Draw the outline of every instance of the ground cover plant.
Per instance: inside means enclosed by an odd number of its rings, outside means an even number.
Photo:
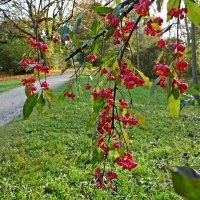
[[[166,93],[167,104],[163,104],[169,112],[171,119],[167,117],[167,124],[163,125],[163,129],[170,127],[169,131],[174,130],[180,115],[186,92],[189,87],[184,78],[184,74],[188,69],[189,63],[185,56],[187,47],[182,36],[182,22],[186,15],[198,28],[200,23],[199,18],[195,16],[200,14],[200,9],[197,2],[189,0],[180,1],[169,0],[167,4],[167,21],[172,22],[164,28],[163,19],[159,16],[152,16],[150,10],[154,0],[124,1],[109,1],[104,5],[96,2],[89,8],[93,15],[93,21],[89,30],[87,40],[79,40],[76,33],[81,24],[84,12],[79,12],[72,27],[69,23],[73,16],[76,3],[74,0],[71,7],[71,15],[63,22],[58,23],[54,18],[42,17],[44,4],[40,1],[38,6],[34,8],[35,17],[32,17],[33,12],[31,10],[31,18],[33,25],[33,34],[28,34],[26,44],[29,44],[31,51],[24,54],[19,64],[23,68],[27,71],[33,70],[40,83],[39,91],[35,84],[36,78],[34,77],[23,79],[22,83],[25,88],[25,93],[27,97],[23,107],[23,115],[24,119],[28,119],[35,108],[37,108],[39,114],[44,113],[46,103],[51,109],[53,101],[62,107],[61,104],[66,99],[76,102],[76,99],[81,99],[84,94],[82,88],[83,86],[82,79],[79,78],[85,68],[91,69],[96,64],[96,71],[89,73],[84,87],[92,97],[93,103],[93,109],[87,110],[90,114],[85,131],[91,139],[87,146],[78,159],[78,164],[83,163],[88,166],[92,165],[94,175],[92,181],[96,188],[100,190],[105,189],[120,193],[120,189],[124,187],[123,182],[129,178],[120,178],[125,174],[129,177],[127,173],[134,174],[133,170],[140,170],[138,165],[142,160],[135,161],[140,151],[133,144],[138,141],[132,134],[137,130],[140,134],[139,128],[145,129],[148,134],[144,111],[148,111],[149,102],[155,92],[157,86],[163,89]],[[50,51],[49,46],[54,45],[57,49],[63,44],[67,46],[69,45],[71,50],[65,60],[73,65],[75,71],[72,82],[68,83],[62,93],[57,97],[49,87],[47,75],[51,69],[45,57]],[[142,31],[149,37],[157,37],[157,47],[161,53],[156,61],[154,66],[151,66],[151,72],[158,78],[152,83],[143,71],[137,55],[137,62],[135,62],[132,47],[136,44],[132,43],[137,36],[138,30]],[[176,30],[173,34],[172,40],[167,40],[163,35],[170,30],[174,25]],[[52,21],[52,30],[51,37],[47,37],[48,31],[44,26],[48,21]],[[147,104],[142,108],[143,103],[139,95],[146,91]],[[164,111],[160,117],[156,124],[163,123]],[[192,104],[199,104],[198,98],[194,95]],[[91,85],[93,77],[97,77],[95,85]],[[156,101],[156,108],[160,108],[161,103]],[[52,35],[58,28],[61,35],[56,34]],[[184,159],[188,160],[188,153],[184,153]],[[160,168],[164,171],[167,168],[161,164]],[[151,112],[151,120],[157,113]],[[193,71],[193,77],[197,75],[192,67]],[[150,93],[144,88],[146,87],[150,88]],[[44,80],[41,80],[41,75],[45,76]],[[136,49],[138,55],[139,53],[138,45]],[[151,161],[149,157],[144,162]],[[50,45],[46,43],[51,39]],[[198,174],[195,180],[199,180]],[[194,194],[196,200],[198,195]],[[60,10],[65,5],[62,4]],[[59,16],[61,21],[63,16]],[[180,195],[185,196],[180,191]],[[45,40],[45,31],[47,39]],[[68,68],[66,67],[63,72]]]
[[[166,165],[174,166],[185,165],[194,166],[195,169],[199,170],[199,162],[200,156],[199,148],[200,142],[199,133],[199,110],[192,106],[184,108],[180,118],[176,125],[172,127],[171,122],[166,106],[166,97],[162,90],[158,89],[152,99],[148,109],[146,109],[149,88],[138,88],[132,93],[134,101],[134,108],[145,117],[145,124],[148,128],[142,128],[140,125],[129,130],[129,136],[133,143],[132,152],[138,165],[131,173],[117,169],[119,176],[114,190],[95,189],[95,175],[93,169],[92,164],[84,164],[86,154],[82,154],[91,142],[92,132],[86,133],[85,127],[90,117],[93,104],[92,98],[88,95],[89,91],[84,91],[84,87],[87,82],[87,77],[81,80],[84,93],[79,100],[75,100],[73,103],[67,99],[62,106],[55,105],[49,110],[38,116],[35,112],[28,120],[22,121],[20,116],[8,124],[0,128],[0,156],[1,160],[0,199],[179,199],[172,187],[169,173],[166,169]],[[57,91],[59,95],[67,85]],[[128,93],[124,94],[128,97]]]
[[[8,90],[14,88],[21,86],[21,79],[19,80],[12,80],[4,81],[0,81],[0,92],[3,92]]]

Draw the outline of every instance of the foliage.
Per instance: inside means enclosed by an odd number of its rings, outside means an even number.
[[[200,195],[200,174],[196,171],[190,167],[173,167],[175,168],[169,167],[169,169],[172,175],[173,184],[175,189],[178,194],[185,198],[189,200],[198,200]]]
[[[88,38],[85,42],[78,38],[77,33],[82,24],[83,18],[83,13],[76,13],[76,19],[73,24],[66,24],[61,27],[61,34],[62,42],[71,44],[72,50],[65,60],[67,61],[71,60],[75,71],[73,76],[76,77],[65,88],[58,98],[49,87],[46,76],[49,72],[50,68],[47,64],[46,59],[47,54],[53,55],[50,51],[50,44],[58,45],[60,43],[59,38],[56,34],[51,38],[54,43],[49,43],[42,38],[42,31],[48,29],[43,25],[50,21],[53,28],[56,19],[52,18],[39,18],[42,11],[39,5],[37,9],[34,30],[35,35],[26,37],[36,56],[36,60],[26,56],[20,61],[20,65],[28,71],[33,69],[39,80],[40,87],[36,88],[35,84],[36,78],[23,79],[23,83],[27,97],[23,110],[24,119],[28,118],[36,106],[40,115],[44,110],[45,104],[48,103],[49,109],[54,102],[61,103],[66,97],[75,102],[76,98],[80,99],[83,94],[79,78],[85,68],[91,69],[98,57],[97,67],[96,71],[88,73],[88,81],[85,86],[85,90],[92,90],[91,95],[94,102],[91,117],[87,125],[87,130],[91,135],[91,143],[80,158],[85,163],[90,163],[94,169],[95,173],[94,183],[98,189],[107,189],[114,190],[118,186],[119,171],[130,171],[138,167],[135,159],[135,155],[132,151],[134,141],[131,138],[131,132],[137,125],[147,129],[143,115],[137,111],[138,108],[134,104],[133,94],[136,89],[147,86],[150,88],[150,98],[155,92],[156,85],[167,91],[168,100],[168,106],[173,124],[177,121],[180,114],[181,99],[189,86],[183,78],[182,74],[186,72],[189,64],[184,57],[186,46],[180,38],[182,29],[181,31],[180,21],[183,20],[186,14],[195,23],[199,22],[191,13],[193,9],[197,10],[199,9],[196,3],[185,0],[185,7],[182,7],[181,1],[169,0],[167,5],[168,13],[168,22],[175,18],[176,22],[163,29],[163,19],[160,17],[148,16],[151,5],[154,1],[146,0],[140,1],[126,1],[122,2],[116,1],[113,7],[109,6],[113,1],[104,4],[94,3],[90,8],[94,17],[91,28],[88,33]],[[133,50],[133,36],[141,27],[138,26],[144,18],[144,31],[147,36],[158,37],[157,45],[161,53],[156,55],[155,65],[151,66],[152,62],[146,64],[158,77],[152,85],[142,68],[139,58],[137,53],[137,63],[133,62],[135,52],[140,53],[139,45]],[[176,25],[175,42],[171,43],[163,38],[160,37],[174,25]],[[83,59],[76,67],[75,59],[78,54],[83,52],[87,55]],[[98,82],[92,87],[90,83],[94,76],[98,76]],[[43,72],[46,80],[41,82],[40,76]],[[72,6],[72,17],[74,13],[75,0]],[[125,91],[129,94],[128,98]],[[151,48],[152,51],[157,48]],[[148,55],[150,58],[154,56]]]
[[[170,119],[166,109],[166,98],[164,92],[158,88],[151,100],[151,104],[147,108],[145,104],[148,97],[148,88],[138,88],[132,92],[135,107],[146,118],[145,123],[149,129],[144,129],[139,126],[135,127],[129,131],[129,137],[133,141],[134,156],[139,165],[133,172],[129,173],[118,169],[119,181],[117,181],[116,188],[112,191],[99,189],[97,191],[93,183],[94,179],[94,175],[91,164],[83,165],[83,160],[79,158],[83,151],[87,148],[92,136],[92,132],[85,134],[85,127],[89,119],[92,108],[93,102],[89,96],[90,91],[85,91],[84,87],[87,82],[87,77],[80,80],[84,93],[80,98],[72,103],[70,99],[66,99],[62,105],[54,105],[51,110],[47,110],[44,114],[39,115],[35,113],[28,120],[22,121],[22,116],[18,117],[8,124],[0,128],[0,151],[1,163],[0,186],[1,188],[0,199],[73,199],[140,199],[144,198],[149,199],[169,199],[176,200],[181,198],[176,195],[171,185],[168,172],[166,170],[165,165],[177,166],[178,165],[198,165],[199,149],[199,139],[198,132],[199,112],[191,106],[185,108],[181,114],[181,116],[174,127],[170,127]],[[58,95],[64,90],[65,86],[57,91],[55,95]],[[95,79],[91,84],[93,87],[96,83]],[[125,96],[129,96],[127,91]]]
[[[2,66],[2,67],[1,71],[4,72],[12,74],[20,74],[26,72],[18,65],[19,61],[24,54],[25,52],[29,52],[29,46],[26,44],[25,44],[23,40],[19,39],[9,39],[11,40],[6,40],[8,41],[4,44],[1,44],[0,47],[0,66]]]

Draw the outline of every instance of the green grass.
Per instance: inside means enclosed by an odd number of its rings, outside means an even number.
[[[11,89],[18,87],[22,85],[21,80],[9,80],[7,81],[0,81],[0,92],[3,92],[8,90]]]
[[[8,124],[0,128],[0,199],[18,199],[23,200],[32,199],[41,200],[68,199],[72,200],[87,199],[127,199],[176,200],[181,198],[176,195],[172,187],[169,172],[164,169],[163,165],[179,166],[184,165],[196,166],[195,168],[199,171],[200,151],[199,153],[200,140],[199,136],[200,132],[200,121],[199,108],[193,107],[188,107],[183,110],[179,120],[175,126],[171,126],[171,121],[169,117],[166,105],[166,95],[162,90],[158,89],[151,101],[150,105],[146,105],[148,94],[148,88],[137,88],[132,91],[134,102],[134,110],[142,113],[145,118],[148,129],[144,130],[139,126],[129,130],[129,136],[133,141],[133,149],[131,150],[138,165],[138,167],[130,172],[117,170],[119,175],[118,179],[115,183],[116,187],[114,191],[95,189],[95,181],[91,165],[77,164],[77,159],[88,145],[91,141],[91,133],[86,133],[85,126],[92,112],[92,101],[88,94],[83,94],[80,99],[73,102],[66,100],[62,106],[55,105],[49,110],[38,116],[35,112],[28,120],[22,121],[22,117],[17,118]],[[62,91],[62,88],[56,92]]]

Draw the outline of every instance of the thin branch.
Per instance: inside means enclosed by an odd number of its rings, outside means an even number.
[[[67,23],[70,19],[71,20],[74,14],[75,4],[76,4],[76,0],[74,0],[73,3],[72,10],[70,16],[65,20],[63,22],[59,23],[56,25],[58,29],[60,26],[60,25]]]
[[[108,24],[107,24],[103,30],[102,30],[97,34],[88,39],[85,43],[71,54],[64,60],[67,61],[69,60],[84,49],[88,47],[90,45],[91,41],[94,41],[106,33],[106,31],[112,26]],[[125,11],[121,14],[120,19],[123,19],[133,8],[133,6],[135,3],[136,2],[132,3],[131,4],[126,11]],[[130,4],[130,1],[126,1],[124,2],[120,5],[124,5],[124,6],[128,4],[129,2]]]
[[[28,32],[20,27],[21,26],[17,26],[19,25],[17,24],[11,19],[10,18],[5,12],[6,11],[3,11],[0,7],[0,11],[2,11],[5,17],[6,18],[19,30],[23,33],[27,35],[30,35],[32,37],[34,36],[29,32]]]

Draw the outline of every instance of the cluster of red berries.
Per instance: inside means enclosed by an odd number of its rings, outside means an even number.
[[[173,8],[169,10],[167,14],[170,18],[171,19],[180,17],[178,18],[183,19],[184,19],[185,13],[186,15],[188,11],[187,8],[183,8],[179,9],[177,8]]]
[[[35,64],[35,69],[39,72],[44,72],[45,74],[49,73],[50,69],[48,66],[43,66],[40,64]]]
[[[173,84],[178,86],[179,91],[180,93],[184,93],[188,88],[189,87],[187,83],[183,82],[179,82],[178,80],[174,78],[173,80]]]
[[[30,78],[24,79],[22,79],[22,84],[23,86],[30,85],[31,83],[31,85],[35,83],[36,81],[36,79],[31,77]]]
[[[145,28],[145,33],[148,35],[155,36],[159,35],[162,31],[160,27],[162,26],[163,20],[161,17],[157,17],[154,19],[150,19],[147,23],[146,27]]]
[[[40,42],[36,42],[36,40],[35,40],[30,36],[28,36],[27,39],[29,43],[32,48],[36,48],[38,46],[43,52],[47,52],[46,51],[48,48],[47,44],[45,44],[39,41]]]
[[[133,89],[135,85],[136,87],[140,86],[144,86],[144,80],[142,80],[142,79],[138,77],[134,74],[132,69],[128,69],[126,63],[122,61],[120,64],[120,69],[121,73],[120,76],[118,76],[120,82],[121,78],[124,80],[124,84],[127,89]]]
[[[146,16],[148,14],[149,8],[151,4],[151,0],[139,0],[139,3],[134,5],[134,9],[135,8],[138,15],[142,16]]]
[[[123,33],[125,34],[130,33],[132,29],[135,24],[135,22],[133,21],[126,21],[124,26],[122,28]],[[139,29],[139,26],[136,26],[135,30]]]
[[[171,45],[174,50],[175,50],[177,58],[178,57],[179,58],[183,57],[184,53],[186,49],[185,45],[180,43],[172,43]]]
[[[156,75],[159,76],[163,76],[167,77],[168,76],[169,68],[166,64],[158,64],[154,66],[153,69],[154,70],[155,70]]]
[[[181,60],[179,60],[174,63],[174,64],[177,70],[182,73],[183,72],[185,72],[188,66],[189,65],[187,61]]]
[[[115,17],[116,16],[112,13],[111,13],[107,15],[107,19],[109,24],[114,27],[118,26],[120,22],[120,19]]]
[[[98,178],[98,182],[96,183],[96,187],[99,188],[106,188],[106,184],[104,180],[103,179],[103,173],[102,173],[100,168],[96,168],[95,173],[96,177]],[[108,183],[109,182],[113,181],[111,180],[117,179],[118,175],[114,172],[110,171],[108,171],[106,175]],[[114,189],[114,188],[112,184],[109,184],[109,189],[112,189],[110,190]]]
[[[112,95],[113,89],[111,88],[106,88],[108,89],[103,89],[98,92],[94,91],[91,93],[93,97],[94,101],[95,100],[98,98],[96,97],[101,98],[109,98],[110,95]]]
[[[131,153],[129,152],[124,154],[123,154],[122,158],[117,157],[115,160],[115,161],[118,165],[122,167],[122,170],[125,170],[126,169],[130,171],[134,168],[137,167],[137,162],[136,164],[133,160],[133,157]]]
[[[27,87],[27,88],[29,92],[30,95],[31,93],[31,95],[36,93],[37,89],[34,85],[31,85]]]
[[[161,77],[160,78],[160,79],[158,83],[156,84],[158,85],[164,89],[166,89],[166,77],[167,77],[170,70],[170,68],[165,64],[158,64],[154,66],[153,69],[154,70],[155,70],[156,75]]]
[[[114,45],[118,45],[121,43],[120,41],[120,37],[121,39],[122,42],[127,42],[126,41],[128,37],[127,34],[131,32],[132,29],[135,24],[135,22],[133,21],[126,21],[124,26],[122,26],[122,32],[117,28],[114,33],[113,36],[115,39],[114,38],[113,43]],[[138,25],[137,27],[136,25],[135,30],[139,29]]]
[[[34,84],[36,81],[36,79],[31,77],[30,78],[24,79],[22,79],[22,85],[27,87],[29,94],[34,94],[35,93],[37,89],[34,85]]]
[[[27,65],[34,65],[35,64],[35,60],[33,59],[23,59],[18,63],[20,64],[22,68],[26,69]]]
[[[66,92],[65,91],[64,96],[72,99],[73,102],[75,99],[75,94],[74,93],[70,93]]]
[[[41,84],[41,88],[44,90],[49,90],[49,84],[45,81],[44,80]]]

